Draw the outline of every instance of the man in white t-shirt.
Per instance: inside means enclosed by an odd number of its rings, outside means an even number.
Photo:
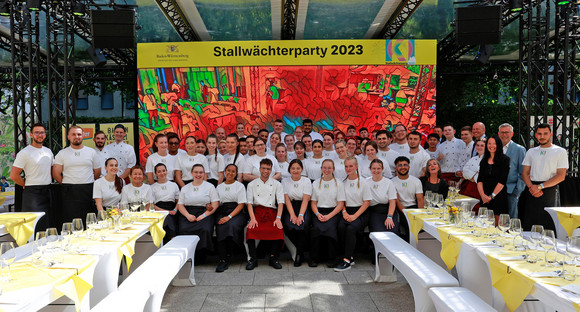
[[[276,119],[273,124],[273,132],[269,133],[268,135],[267,148],[269,148],[271,147],[270,142],[270,138],[273,133],[275,133],[279,134],[281,138],[281,142],[284,142],[284,140],[287,134],[283,131],[284,129],[284,124],[282,120],[280,119]]]
[[[47,215],[38,220],[36,227],[36,231],[44,231],[48,227],[53,216],[49,216],[51,201],[51,192],[50,185],[52,181],[51,171],[54,161],[53,153],[48,148],[43,146],[43,143],[46,138],[46,130],[42,122],[32,126],[30,134],[32,142],[17,154],[10,172],[10,178],[17,184],[23,187],[22,200],[22,211],[31,212],[43,212]],[[21,175],[23,171],[25,175],[24,179]]]
[[[423,207],[423,191],[421,181],[416,177],[409,175],[409,159],[405,156],[400,156],[395,161],[396,173],[397,175],[392,181],[397,191],[397,198],[396,202],[397,206],[397,213],[399,213],[400,227],[400,236],[408,242],[409,240],[409,226],[402,211],[407,208],[414,208]]]
[[[523,166],[522,179],[527,186],[522,193],[518,203],[518,215],[522,222],[522,227],[524,231],[529,231],[532,225],[543,225],[545,229],[550,229],[555,230],[555,226],[550,215],[543,209],[546,207],[559,207],[558,184],[564,181],[569,164],[566,150],[561,147],[555,145],[551,143],[552,136],[551,127],[547,124],[540,124],[536,127],[535,137],[540,145],[527,151],[523,161]]]
[[[400,154],[407,154],[409,150],[409,147],[407,143],[407,129],[404,125],[400,124],[394,128],[394,141],[393,143],[389,145],[389,148],[399,153]]]
[[[96,131],[93,140],[95,144],[95,148],[94,149],[99,159],[98,161],[101,166],[101,177],[106,175],[105,165],[105,161],[109,158],[112,157],[107,150],[104,149],[106,141],[106,136],[104,132],[99,130],[100,131]]]
[[[460,168],[460,160],[463,154],[465,147],[464,142],[456,138],[455,137],[455,130],[452,125],[445,125],[443,128],[443,133],[445,137],[445,141],[441,143],[438,148],[443,156],[440,162],[442,174],[440,177],[448,181],[457,181],[459,180],[462,168]]]
[[[408,140],[409,149],[410,147],[408,154],[404,155],[409,158],[410,162],[410,166],[409,173],[410,175],[418,178],[424,175],[425,167],[427,163],[430,158],[430,156],[425,150],[420,148],[421,136],[420,132],[413,131],[408,134],[407,142]]]
[[[313,121],[310,119],[304,119],[302,129],[303,127],[304,135],[309,134],[312,139],[312,141],[317,140],[323,141],[323,138],[321,134],[314,131],[313,130]]]
[[[128,184],[131,182],[128,179],[129,173],[131,168],[136,165],[136,156],[135,152],[134,147],[128,144],[123,142],[126,135],[126,130],[124,126],[120,124],[117,124],[114,129],[114,133],[115,141],[105,146],[103,150],[113,157],[117,160],[119,169],[118,174]],[[105,172],[102,172],[102,175],[105,175]]]
[[[395,166],[394,162],[396,158],[400,156],[401,154],[389,148],[389,144],[391,144],[392,139],[392,135],[389,131],[385,130],[379,130],[376,135],[376,140],[378,147],[377,155],[378,157],[386,160],[391,169],[392,176],[395,176]]]
[[[83,146],[83,131],[81,127],[74,125],[69,129],[67,138],[70,142],[70,146],[62,150],[56,155],[52,172],[53,178],[60,184],[61,194],[59,209],[60,217],[59,225],[65,222],[69,222],[74,218],[78,218],[85,219],[87,213],[96,211],[93,205],[93,182],[100,177],[101,171],[98,157],[94,149]]]

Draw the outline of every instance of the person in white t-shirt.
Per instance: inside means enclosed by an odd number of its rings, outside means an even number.
[[[62,150],[56,155],[54,165],[52,169],[52,176],[60,184],[61,194],[61,216],[59,225],[75,218],[80,218],[85,219],[87,213],[96,211],[93,205],[93,182],[100,177],[101,171],[101,165],[98,157],[94,149],[83,146],[83,131],[81,127],[75,125],[70,127],[68,134],[68,139],[70,142],[70,146]]]
[[[273,150],[277,144],[278,144],[285,141],[285,138],[288,134],[283,131],[284,129],[284,122],[280,119],[276,119],[273,123],[273,132],[269,133],[267,141],[267,146],[268,150]],[[279,142],[271,142],[272,135],[275,135],[273,134],[278,134],[279,138]]]
[[[346,142],[343,140],[337,140],[335,143],[335,150],[337,154],[337,158],[333,160],[334,162],[335,169],[334,171],[334,175],[337,179],[341,181],[345,180],[347,176],[345,170],[344,163],[348,155],[346,146]]]
[[[227,153],[224,155],[224,161],[225,165],[231,164],[231,163],[235,164],[239,168],[245,168],[245,158],[239,151],[239,139],[236,134],[228,134],[225,141],[226,143],[226,149]],[[238,181],[243,182],[243,174],[238,175]]]
[[[439,161],[443,158],[443,154],[441,152],[438,148],[438,146],[440,142],[440,138],[438,134],[436,133],[432,133],[428,135],[427,140],[428,148],[424,150],[429,154],[432,159],[435,159]]]
[[[130,169],[130,175],[131,183],[124,186],[121,195],[121,204],[126,204],[145,203],[147,209],[153,204],[154,200],[153,193],[151,189],[151,186],[143,183],[145,176],[143,167],[136,165]]]
[[[328,132],[323,135],[323,157],[327,159],[335,159],[339,157],[334,149],[334,136],[332,133]]]
[[[394,128],[394,141],[393,143],[389,145],[389,148],[400,154],[407,154],[409,150],[409,147],[407,141],[407,129],[404,125],[400,124]]]
[[[104,211],[107,207],[116,206],[120,203],[122,190],[125,182],[118,175],[118,161],[114,158],[110,158],[105,161],[105,175],[97,180],[95,182],[93,186],[93,197],[98,211]]]
[[[271,175],[271,179],[272,178],[279,181],[282,176],[279,164],[275,157],[266,153],[266,145],[263,139],[257,138],[254,143],[254,146],[256,154],[248,158],[245,162],[245,166],[242,170],[244,181],[249,182],[259,178],[260,174],[260,161],[266,158],[271,160],[273,164]]]
[[[51,171],[54,161],[54,156],[50,149],[42,145],[46,137],[46,129],[42,123],[38,123],[33,125],[30,132],[31,144],[22,149],[17,154],[10,172],[10,178],[18,185],[23,186],[22,201],[22,211],[31,212],[44,212],[45,216],[39,219],[36,226],[36,231],[44,231],[49,225],[49,220],[51,197],[51,192],[50,185],[52,181]],[[23,171],[25,175],[24,179],[21,175]]]
[[[336,261],[337,253],[338,233],[337,226],[341,216],[341,212],[344,208],[344,203],[345,199],[343,183],[333,175],[334,169],[334,161],[327,159],[322,162],[322,177],[313,182],[312,187],[311,208],[314,216],[310,233],[310,254],[309,267],[316,267],[321,260],[328,260],[328,267],[334,267]],[[325,246],[327,249],[325,254],[320,252]]]
[[[195,250],[213,250],[213,242],[212,237],[214,230],[215,218],[214,214],[219,205],[219,196],[214,186],[210,183],[204,180],[205,174],[205,170],[201,164],[195,164],[192,169],[193,181],[182,188],[179,197],[177,208],[180,213],[178,216],[178,223],[179,235],[198,235],[200,239]],[[202,259],[204,254],[199,254]]]
[[[157,134],[154,139],[153,148],[154,153],[148,156],[146,164],[146,172],[149,185],[153,185],[157,177],[155,176],[154,169],[155,165],[162,163],[166,165],[167,171],[168,177],[167,175],[168,180],[173,181],[174,177],[174,171],[176,167],[176,161],[177,157],[169,154],[168,149],[168,140],[166,134]]]
[[[370,232],[379,232],[390,231],[399,234],[399,215],[395,214],[396,206],[397,192],[394,185],[391,180],[383,177],[382,174],[384,167],[383,162],[379,159],[374,159],[369,166],[373,176],[367,179],[372,197],[368,211],[369,211],[369,228]]]
[[[225,161],[223,157],[217,150],[217,138],[214,134],[210,134],[207,138],[207,153],[206,157],[208,161],[209,169],[208,177],[207,181],[216,187],[217,185],[222,183],[224,178]]]
[[[296,141],[295,142],[294,136],[290,135],[287,135],[284,140],[284,143],[286,147],[287,151],[287,155],[288,161],[292,161],[290,160],[296,159],[296,154],[294,150],[294,145]]]
[[[311,181],[307,178],[302,176],[303,165],[300,160],[295,159],[290,162],[289,166],[289,170],[291,177],[282,181],[282,185],[284,193],[285,203],[285,209],[282,217],[285,234],[296,247],[296,255],[294,258],[294,266],[297,267],[301,266],[304,259],[304,249],[308,236],[308,231],[310,227],[311,219],[311,214],[309,210],[309,205],[312,192],[312,186]]]
[[[465,146],[465,148],[462,155],[459,160],[459,165],[461,169],[464,167],[467,162],[468,161],[473,157],[472,154],[472,150],[474,150],[475,141],[473,140],[472,127],[470,126],[465,126],[461,128],[460,133],[460,137],[463,142],[464,142]],[[462,173],[458,173],[462,178]]]
[[[321,171],[321,166],[324,159],[323,152],[323,143],[319,140],[315,140],[312,144],[312,148],[313,154],[310,158],[310,156],[303,162],[305,170],[309,179],[313,181],[321,177],[322,172]]]
[[[100,163],[101,167],[101,177],[105,175],[106,174],[105,167],[105,161],[111,157],[116,159],[112,153],[110,153],[105,149],[104,149],[106,141],[106,136],[104,132],[102,131],[96,131],[94,135],[93,142],[94,140],[95,147],[94,149],[99,159],[98,162]]]
[[[245,132],[245,127],[243,123],[238,123],[236,126],[236,134],[237,134],[239,138],[244,138],[246,137]]]
[[[379,130],[376,135],[376,140],[378,148],[377,155],[380,159],[386,160],[386,163],[384,163],[384,167],[387,168],[387,165],[390,169],[393,177],[395,175],[395,171],[394,160],[401,154],[389,148],[389,143],[391,145],[392,135],[389,131],[385,130]]]
[[[303,141],[302,140],[302,136],[303,138],[304,132],[302,126],[297,126],[294,130],[294,136],[295,142]]]
[[[282,181],[291,177],[291,175],[289,171],[289,161],[290,161],[287,156],[287,149],[285,145],[281,143],[276,147],[275,154],[275,156],[278,163],[279,168],[281,175],[281,181]],[[286,137],[290,137],[292,136],[288,136]]]
[[[188,136],[185,140],[185,144],[186,152],[178,154],[176,164],[174,179],[177,184],[181,188],[186,184],[191,182],[193,178],[191,174],[191,168],[196,164],[200,164],[203,166],[206,173],[206,177],[205,180],[207,180],[207,176],[209,172],[209,167],[207,159],[204,155],[198,154],[195,149],[196,149],[196,139],[192,136]]]
[[[114,157],[118,161],[119,169],[118,175],[127,182],[127,178],[129,175],[130,168],[136,165],[136,157],[135,150],[132,146],[128,144],[123,142],[126,135],[126,131],[125,127],[121,124],[117,124],[114,129],[114,135],[115,141],[105,146],[103,149],[110,157]]]
[[[271,133],[269,140],[269,145],[267,145],[266,153],[273,156],[275,155],[275,152],[276,146],[282,142],[280,134],[276,133]]]
[[[311,136],[309,135],[304,135],[302,138],[302,142],[304,143],[305,147],[305,153],[306,157],[310,158],[312,157],[314,153],[312,149],[313,140]]]
[[[357,238],[357,233],[362,232],[368,222],[368,214],[366,211],[370,204],[372,197],[367,181],[359,176],[359,166],[355,157],[348,157],[345,162],[345,170],[348,178],[344,181],[345,207],[342,211],[342,217],[338,223],[338,231],[340,244],[344,245],[344,250],[342,262],[333,268],[338,272],[350,269],[353,264],[353,255],[355,250]]]
[[[366,179],[371,177],[372,175],[370,168],[371,162],[375,159],[380,159],[377,155],[378,147],[376,142],[372,141],[368,141],[364,147],[365,155],[360,161],[359,171],[362,178]],[[382,159],[381,160],[384,165],[384,169],[382,175],[386,178],[392,178],[390,166],[386,164],[388,160]]]
[[[397,213],[399,213],[400,227],[400,236],[408,242],[409,240],[409,226],[402,211],[407,208],[423,208],[423,191],[421,181],[416,177],[409,175],[409,159],[404,156],[400,156],[395,161],[396,170],[397,176],[392,179],[392,181],[397,191]]]
[[[422,149],[420,147],[421,138],[421,134],[417,131],[413,131],[408,134],[408,138],[409,152],[405,156],[409,157],[410,163],[410,167],[409,174],[415,177],[419,178],[425,174],[425,167],[427,162],[430,158],[430,155]]]
[[[555,226],[550,215],[543,209],[546,207],[559,207],[558,184],[565,180],[569,165],[567,151],[561,147],[555,145],[551,143],[552,135],[551,127],[547,124],[539,124],[535,130],[535,137],[540,145],[527,151],[523,161],[523,169],[522,178],[526,186],[522,193],[518,203],[518,215],[522,222],[522,229],[525,231],[531,230],[532,225],[543,225],[545,229],[555,230]]]
[[[322,141],[323,139],[323,137],[318,133],[314,131],[313,130],[313,121],[310,119],[305,119],[304,118],[302,127],[304,132],[304,135],[309,135],[312,139],[313,140],[318,140]]]
[[[167,176],[167,167],[163,164],[157,164],[154,168],[155,173],[158,178],[157,182],[152,185],[151,188],[153,196],[153,202],[156,211],[168,211],[168,214],[165,218],[163,227],[166,232],[164,239],[164,244],[168,243],[170,240],[178,234],[178,219],[176,205],[178,198],[179,200],[180,191],[179,186],[174,182],[168,181]]]
[[[220,205],[216,213],[216,224],[215,228],[217,241],[217,250],[219,258],[218,266],[216,268],[216,272],[223,272],[228,269],[234,249],[234,244],[243,247],[244,229],[247,224],[247,219],[242,210],[247,202],[246,197],[246,190],[243,184],[237,181],[238,169],[234,164],[229,164],[225,169],[225,179],[224,183],[219,184],[216,190],[220,200]]]

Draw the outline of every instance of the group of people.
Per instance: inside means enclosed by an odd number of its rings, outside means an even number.
[[[543,208],[557,205],[557,184],[564,180],[568,166],[567,153],[563,148],[551,144],[551,127],[543,123],[536,127],[535,136],[540,145],[527,151],[512,140],[513,126],[501,124],[496,135],[486,137],[483,122],[461,128],[461,139],[456,138],[454,126],[437,127],[426,138],[417,131],[408,131],[404,125],[396,125],[393,131],[381,130],[370,132],[365,128],[348,127],[346,133],[339,130],[314,133],[312,120],[307,119],[291,134],[285,133],[283,120],[274,120],[272,132],[253,125],[248,136],[245,124],[238,124],[235,133],[228,134],[222,127],[205,138],[186,137],[181,140],[176,133],[158,134],[153,141],[153,153],[148,155],[145,167],[137,166],[133,147],[122,142],[126,131],[122,125],[115,127],[115,142],[105,146],[103,137],[97,132],[94,149],[82,146],[82,129],[73,125],[67,134],[71,145],[58,153],[56,157],[42,144],[46,136],[43,124],[34,125],[31,132],[32,143],[17,154],[11,174],[12,181],[24,187],[23,211],[44,210],[50,197],[45,194],[53,177],[61,186],[60,221],[83,216],[88,212],[122,204],[145,202],[168,212],[165,222],[166,241],[177,235],[199,235],[199,252],[216,250],[219,257],[217,272],[223,272],[228,268],[235,246],[246,246],[248,253],[247,269],[252,271],[258,264],[256,243],[261,240],[269,255],[269,265],[277,269],[281,268],[278,258],[286,238],[297,248],[293,264],[298,267],[306,260],[304,254],[309,249],[308,265],[313,267],[323,260],[337,271],[348,270],[354,263],[353,255],[360,235],[368,225],[369,231],[393,231],[408,240],[408,227],[402,210],[414,207],[423,208],[423,192],[430,191],[447,196],[448,181],[460,184],[461,193],[480,199],[482,205],[491,209],[498,215],[504,213],[521,217],[524,230],[538,223],[553,228]]]

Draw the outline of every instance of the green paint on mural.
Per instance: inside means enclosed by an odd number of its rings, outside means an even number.
[[[396,108],[395,111],[397,114],[402,115],[402,109],[400,108]]]
[[[398,103],[407,103],[407,98],[396,97],[395,101]]]
[[[400,76],[398,75],[395,75],[391,76],[390,84],[394,86],[399,86],[400,80]]]

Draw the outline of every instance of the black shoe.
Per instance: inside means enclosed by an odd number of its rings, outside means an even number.
[[[269,261],[269,265],[276,269],[282,269],[282,265],[279,262],[277,257],[270,257]]]
[[[311,267],[317,267],[318,265],[318,264],[315,260],[311,260],[308,262],[308,266]]]
[[[302,261],[302,256],[298,254],[297,254],[295,258],[294,265],[294,267],[299,267],[302,265],[303,259]]]
[[[258,261],[256,259],[252,258],[248,261],[248,262],[246,266],[246,270],[252,270],[256,267],[258,266]]]
[[[345,261],[344,261],[333,269],[335,270],[333,271],[340,272],[351,269],[351,264],[349,262]]]
[[[224,260],[220,260],[217,267],[216,268],[216,272],[220,273],[223,272],[229,268],[229,264],[228,261]]]

